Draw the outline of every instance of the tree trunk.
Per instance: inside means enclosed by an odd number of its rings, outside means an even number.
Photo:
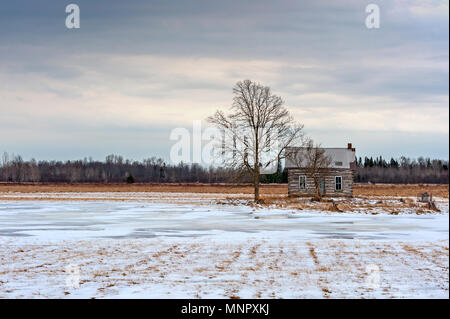
[[[260,172],[259,167],[259,143],[258,128],[254,127],[255,135],[255,152],[254,173],[254,199],[255,203],[258,203],[260,199],[259,196],[259,176]]]
[[[254,175],[254,200],[256,204],[259,200],[259,172],[255,172]]]
[[[322,199],[322,197],[320,191],[320,182],[319,178],[314,178],[314,180],[316,191],[316,196],[317,200],[321,201]]]

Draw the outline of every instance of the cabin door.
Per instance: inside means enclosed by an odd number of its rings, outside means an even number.
[[[321,195],[324,195],[325,193],[325,181],[322,177],[319,181],[319,188]]]

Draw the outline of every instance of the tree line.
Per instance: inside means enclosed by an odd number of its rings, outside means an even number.
[[[104,161],[96,161],[90,158],[72,161],[47,161],[25,160],[19,155],[10,155],[4,152],[0,165],[0,182],[30,182],[105,183],[130,183],[134,182],[147,183],[190,183],[194,182],[207,183],[222,183],[233,182],[238,174],[230,168],[214,167],[205,167],[198,164],[189,164],[181,163],[176,165],[168,164],[161,158],[152,157],[141,161],[126,159],[117,155],[108,155]],[[420,157],[416,159],[405,158],[385,160],[381,156],[376,158],[358,158],[357,165],[354,176],[355,182],[390,183],[449,183],[449,165],[448,161]],[[260,179],[261,183],[287,183],[287,172],[280,169],[278,173],[261,175]],[[252,176],[241,175],[240,182],[252,182]]]
[[[363,158],[359,157],[355,174],[355,182],[390,183],[400,183],[404,184],[413,183],[439,183],[437,184],[449,183],[449,162],[443,160],[420,157],[416,159],[407,158],[403,156],[398,159],[391,158],[390,160],[385,160],[380,156],[376,158],[368,157]]]
[[[166,164],[164,160],[160,158],[153,157],[139,161],[125,159],[121,156],[115,155],[110,155],[106,157],[104,161],[96,161],[90,158],[84,158],[83,160],[65,161],[37,161],[33,159],[28,161],[23,160],[20,155],[10,155],[4,152],[0,166],[0,181],[5,182],[37,182],[98,183],[117,183],[126,182],[131,183],[135,182],[148,183],[194,182],[209,183],[217,183],[227,181],[230,175],[229,170],[224,168],[206,168],[198,164],[186,164],[182,163],[175,165]]]

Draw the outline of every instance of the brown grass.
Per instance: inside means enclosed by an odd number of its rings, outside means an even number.
[[[449,184],[378,184],[374,185],[366,184],[356,184],[354,188],[354,196],[358,196],[362,195],[369,196],[416,196],[421,193],[427,192],[433,194],[433,196],[448,198],[449,196]]]
[[[210,193],[233,194],[249,194],[253,193],[253,189],[251,185],[245,184],[213,184],[191,183],[159,183],[149,184],[143,183],[127,184],[113,183],[109,184],[97,183],[10,183],[0,183],[0,193],[16,192],[23,193],[70,192],[70,193],[93,192],[155,192],[178,193]],[[271,184],[269,185],[261,185],[260,194],[287,194],[287,185],[281,184]]]
[[[306,243],[310,246],[309,248],[309,252],[313,260],[315,265],[319,265],[320,264],[314,248],[310,243]]]
[[[233,185],[235,184],[212,184],[190,183],[162,183],[146,184],[142,183],[128,184],[79,183],[0,183],[0,193],[16,192],[21,193],[36,193],[59,192],[81,193],[82,192],[156,192],[179,193],[210,193],[233,194],[252,194],[253,190],[252,186],[247,184]],[[378,184],[374,185],[366,184],[355,184],[354,191],[354,196],[415,196],[420,193],[427,192],[436,196],[448,198],[449,194],[449,184]],[[266,184],[261,186],[260,192],[267,201],[267,195],[287,195],[287,184]]]

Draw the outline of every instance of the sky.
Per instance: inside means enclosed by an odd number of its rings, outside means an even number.
[[[274,93],[281,96],[296,121],[304,124],[305,133],[325,147],[344,147],[351,141],[359,156],[449,158],[449,1],[305,0],[228,0],[137,0],[133,1],[73,0],[80,7],[80,29],[69,29],[65,26],[67,1],[3,1],[0,6],[0,152],[20,154],[25,158],[66,160],[90,157],[101,160],[108,154],[119,154],[136,160],[156,156],[168,160],[173,141],[168,137],[174,128],[184,127],[192,131],[193,120],[204,120],[218,109],[226,111],[231,106],[233,85],[240,80],[249,79],[271,87]],[[380,7],[380,28],[366,28],[366,7],[370,2]]]

